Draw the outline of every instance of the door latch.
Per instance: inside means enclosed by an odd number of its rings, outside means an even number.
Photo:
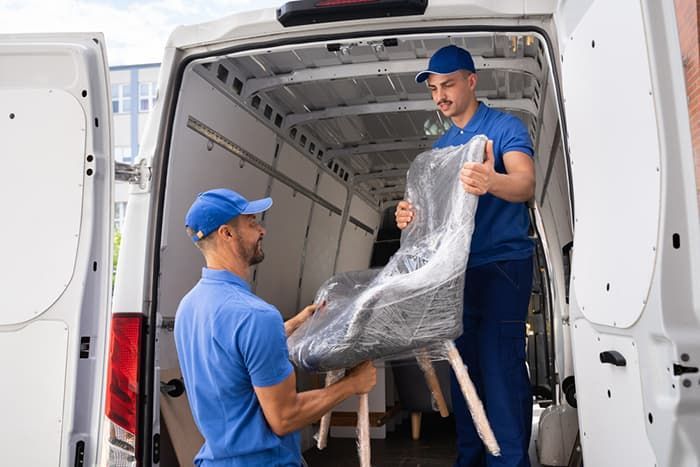
[[[678,364],[673,364],[673,372],[675,376],[677,376],[688,373],[698,373],[699,369],[696,367],[686,366]]]

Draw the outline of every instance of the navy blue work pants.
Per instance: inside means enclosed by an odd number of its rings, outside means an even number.
[[[463,396],[453,371],[451,375],[453,410],[456,421],[458,456],[454,467],[478,467],[487,466],[530,467],[528,450],[531,432],[532,416],[532,396],[526,365],[526,332],[525,325],[532,284],[532,258],[527,259],[500,261],[468,269],[466,273],[463,322],[464,326],[463,334],[455,342],[484,405],[490,423],[501,449],[501,457],[494,457],[486,452],[483,444],[477,434]]]

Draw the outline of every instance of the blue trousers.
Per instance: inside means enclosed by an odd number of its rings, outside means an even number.
[[[464,327],[463,334],[455,342],[484,405],[487,416],[501,449],[501,456],[495,457],[487,453],[476,431],[460,388],[452,371],[451,377],[452,402],[456,425],[458,456],[454,467],[480,467],[487,466],[530,467],[528,452],[532,420],[532,395],[526,365],[526,332],[525,325],[532,284],[532,258],[523,260],[511,260],[496,262],[468,269],[466,273],[463,323]]]

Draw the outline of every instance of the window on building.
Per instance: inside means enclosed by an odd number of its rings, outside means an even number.
[[[143,82],[139,84],[139,112],[147,112],[151,110],[156,100],[156,83],[152,82]]]
[[[133,162],[133,157],[132,152],[130,146],[114,146],[114,156],[116,161],[119,162],[129,163]]]
[[[121,113],[129,113],[131,110],[131,90],[129,84],[113,84],[111,89],[112,93],[112,110],[114,114]]]

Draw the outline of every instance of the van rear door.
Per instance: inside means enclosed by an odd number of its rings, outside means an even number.
[[[586,466],[700,466],[700,314],[700,236],[689,119],[674,3],[651,0],[560,1],[556,19],[559,36],[560,62],[574,198],[574,238],[570,312],[581,443]]]
[[[104,366],[111,283],[113,161],[111,151],[111,119],[104,39],[101,34],[54,34],[50,35],[0,35],[0,141],[3,179],[0,185],[0,200],[3,226],[0,230],[0,441],[0,465],[45,466],[95,465],[102,418]]]

